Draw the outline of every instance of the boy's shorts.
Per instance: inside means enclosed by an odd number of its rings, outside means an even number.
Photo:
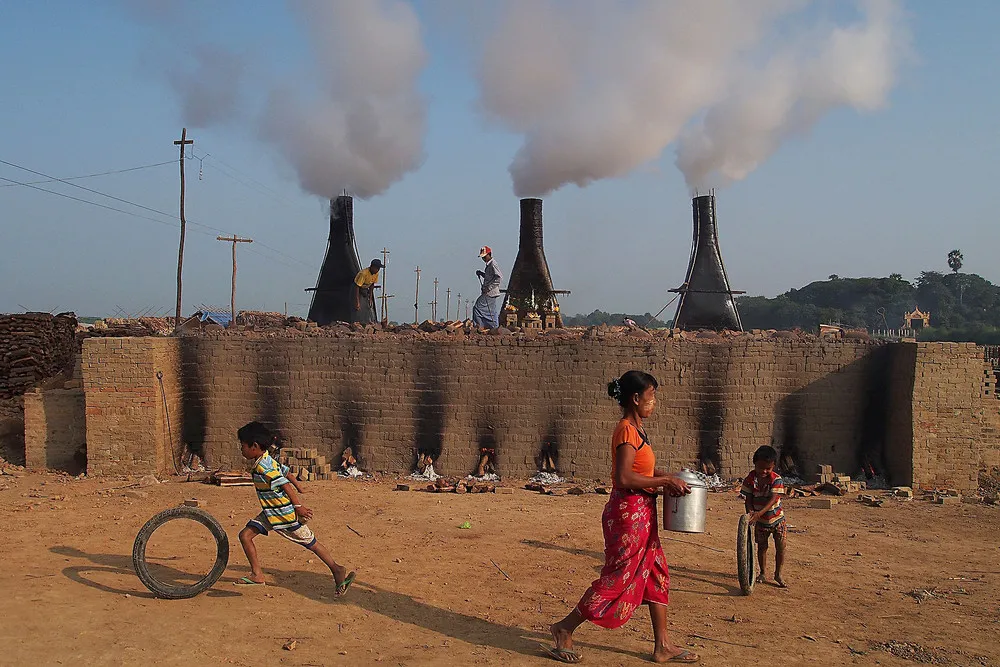
[[[272,529],[265,514],[262,512],[247,523],[247,527],[252,528],[262,535],[266,535],[273,530],[277,534],[286,539],[307,548],[311,548],[317,541],[315,536],[309,527],[303,524],[294,530],[284,529]]]
[[[766,545],[768,540],[768,535],[774,535],[774,540],[776,545],[783,545],[785,541],[787,528],[786,521],[783,519],[776,524],[771,526],[764,526],[759,523],[754,524],[754,528],[755,540],[758,545]]]

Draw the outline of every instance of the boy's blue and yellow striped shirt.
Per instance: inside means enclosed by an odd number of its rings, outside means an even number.
[[[264,513],[272,529],[281,530],[294,530],[300,526],[292,502],[282,487],[290,483],[277,463],[266,451],[261,457],[254,462],[252,473],[252,477],[257,495]]]

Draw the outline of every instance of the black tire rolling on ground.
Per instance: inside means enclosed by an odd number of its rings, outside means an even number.
[[[194,597],[214,585],[223,574],[228,564],[230,550],[228,538],[224,529],[214,517],[202,509],[192,507],[182,506],[165,510],[152,517],[140,530],[135,539],[133,550],[133,564],[137,575],[145,586],[158,597],[168,599],[182,599]],[[217,546],[216,562],[210,572],[197,582],[186,586],[173,585],[159,581],[150,574],[145,557],[145,553],[148,541],[154,532],[165,523],[177,519],[193,520],[207,527],[215,539]]]
[[[740,517],[737,535],[737,548],[738,574],[740,586],[743,595],[751,595],[756,581],[756,563],[753,542],[754,529],[749,520],[749,515],[744,514]]]

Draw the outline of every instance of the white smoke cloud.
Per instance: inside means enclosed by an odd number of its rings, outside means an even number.
[[[309,79],[301,70],[284,73],[279,84],[267,69],[271,62],[239,57],[202,34],[193,50],[194,61],[185,69],[168,68],[168,79],[178,96],[185,123],[196,127],[252,121],[252,129],[262,141],[272,144],[295,171],[302,189],[328,199],[344,190],[363,199],[378,195],[422,163],[426,120],[426,106],[416,84],[427,59],[418,18],[409,2],[402,0],[289,0],[287,4],[302,24],[313,65],[308,71]],[[251,98],[250,91],[264,90],[264,100]],[[151,12],[161,4],[145,0]],[[250,54],[255,50],[248,44],[245,50]]]
[[[631,0],[615,3],[598,0],[511,0],[486,43],[479,72],[482,110],[525,138],[509,169],[517,196],[543,195],[571,182],[581,186],[598,179],[621,176],[654,159],[680,136],[678,164],[693,189],[743,177],[773,152],[785,137],[804,131],[833,107],[848,105],[865,111],[883,106],[907,35],[894,0],[869,0],[862,3],[863,21],[843,28],[820,21],[807,0]]]
[[[183,117],[187,125],[193,127],[207,127],[235,117],[239,112],[242,86],[246,63],[237,55],[216,47],[198,44],[193,51],[193,60],[187,68],[179,67],[171,70],[167,76],[180,101]]]
[[[379,194],[422,162],[426,116],[425,103],[417,89],[417,79],[427,60],[418,20],[410,4],[393,0],[316,0],[292,4],[306,24],[321,76],[319,95],[308,98],[285,86],[273,89],[263,115],[262,136],[276,144],[296,171],[303,189],[328,198],[344,189],[364,199]]]
[[[862,4],[864,15],[858,23],[844,27],[836,27],[813,45],[789,48],[774,55],[763,68],[743,74],[725,98],[707,110],[703,117],[685,129],[678,140],[677,163],[691,188],[702,189],[741,180],[777,150],[785,139],[808,131],[826,113],[838,107],[849,107],[862,111],[874,111],[885,106],[900,61],[907,53],[907,39],[898,9],[890,2],[871,0]]]

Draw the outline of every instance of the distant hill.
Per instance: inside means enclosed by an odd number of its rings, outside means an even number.
[[[792,329],[815,330],[820,323],[836,323],[866,329],[897,329],[902,327],[902,315],[916,306],[931,313],[931,327],[917,335],[922,340],[961,340],[987,344],[1000,344],[1000,288],[978,275],[958,272],[946,274],[930,271],[922,273],[914,285],[897,274],[886,278],[848,278],[832,277],[828,280],[814,282],[799,289],[793,289],[775,298],[757,297],[741,297],[736,300],[745,329]]]

